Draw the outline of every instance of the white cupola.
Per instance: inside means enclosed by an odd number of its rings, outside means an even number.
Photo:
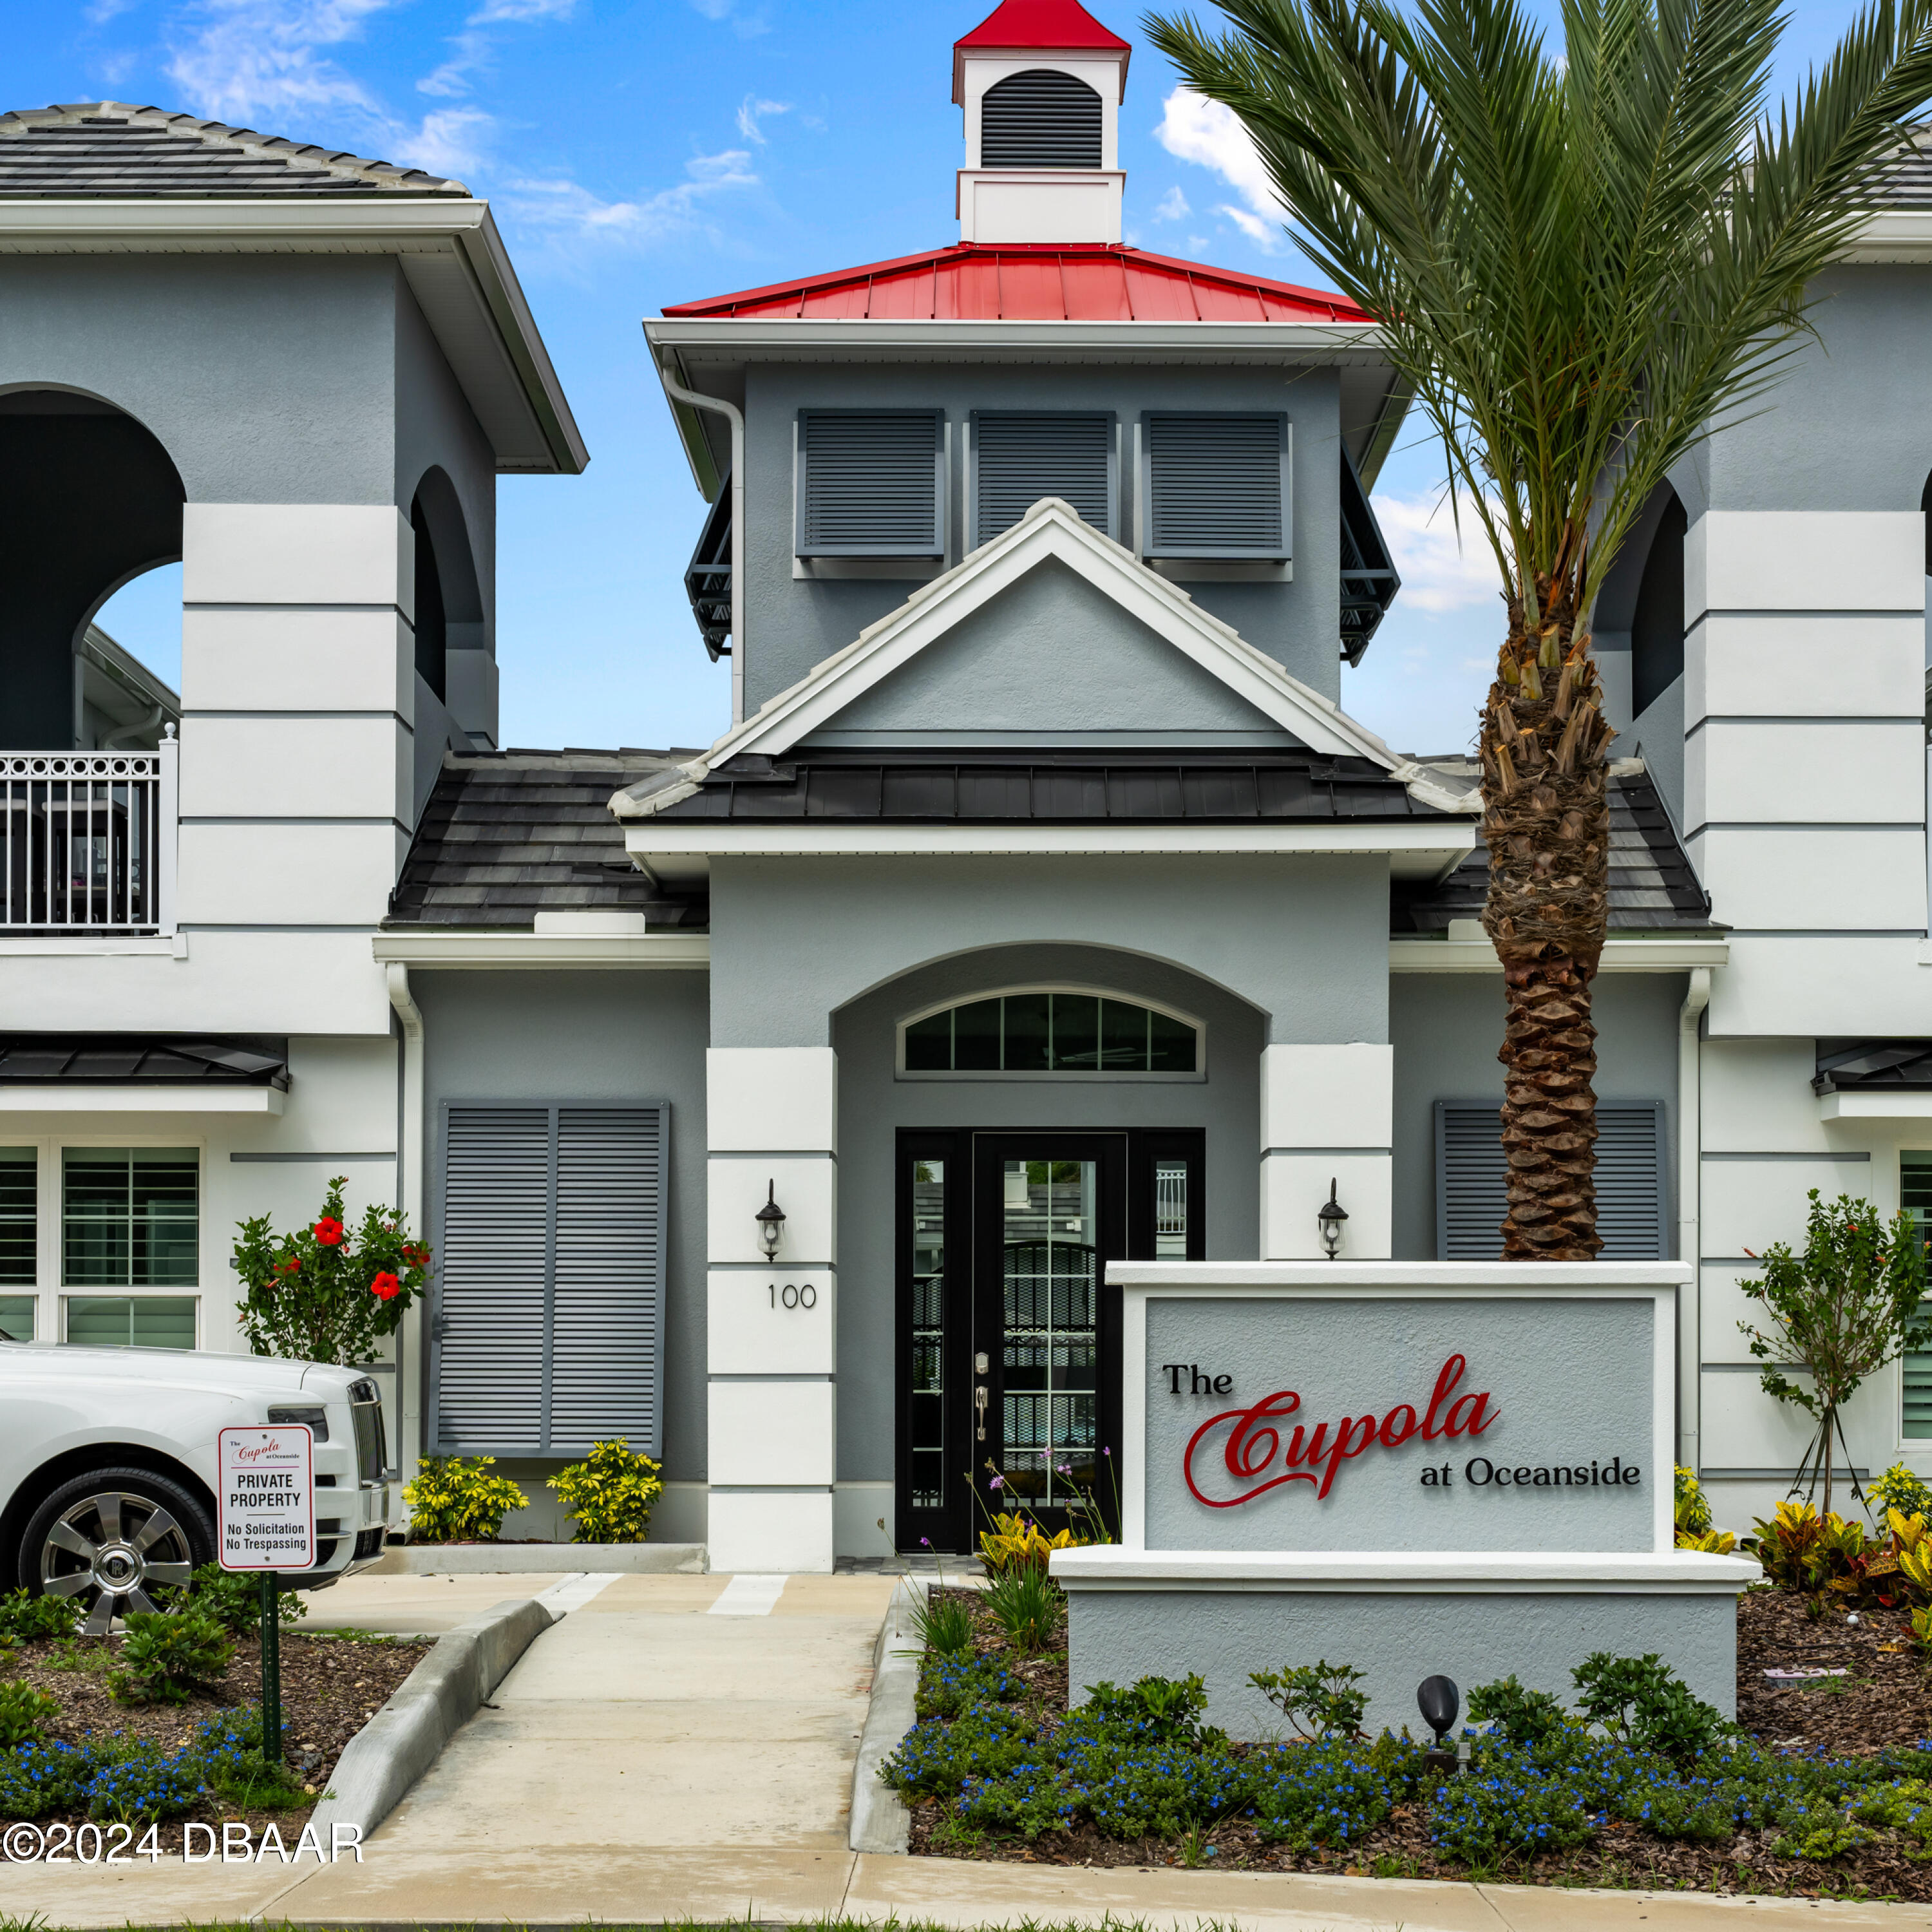
[[[964,110],[965,164],[958,174],[958,208],[962,243],[1118,243],[1121,241],[1124,172],[1118,166],[1118,120],[1131,46],[1094,20],[1076,0],[1004,0],[991,16],[955,44],[953,100]]]

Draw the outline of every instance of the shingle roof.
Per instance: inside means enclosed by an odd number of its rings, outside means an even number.
[[[644,914],[652,925],[703,927],[706,914],[704,900],[667,898],[626,855],[623,829],[608,807],[612,791],[662,772],[674,773],[692,751],[510,751],[494,754],[448,754],[391,901],[387,925],[531,929],[538,911],[617,911]]]
[[[1336,322],[1366,326],[1371,319],[1340,295],[1159,255],[1120,244],[956,244],[914,255],[665,308],[664,317],[806,320]]]
[[[1634,760],[1613,771],[1610,794],[1611,829],[1610,928],[1613,932],[1712,929],[1709,902],[1680,845],[1654,786]],[[1488,848],[1479,842],[1450,876],[1441,883],[1394,881],[1391,888],[1391,930],[1399,935],[1446,931],[1450,921],[1480,917],[1487,893]],[[1474,759],[1427,758],[1420,762],[1457,788],[1478,784],[1480,770]]]
[[[1876,170],[1870,203],[1874,208],[1892,209],[1932,209],[1932,124],[1913,130],[1905,146]]]
[[[64,1082],[146,1083],[270,1086],[285,1090],[289,1085],[286,1040],[256,1036],[232,1037],[12,1034],[0,1036],[0,1084]]]
[[[368,196],[383,194],[468,196],[464,184],[423,172],[152,107],[106,102],[16,110],[0,115],[0,199],[259,198]]]
[[[1252,752],[1154,752],[1070,751],[1016,754],[1012,751],[797,751],[776,758],[744,753],[713,770],[693,793],[656,813],[658,822],[726,819],[742,822],[814,820],[981,823],[1312,822],[1367,819],[1436,819],[1445,815],[1414,797],[1406,783],[1366,758],[1303,751],[1259,754]]]

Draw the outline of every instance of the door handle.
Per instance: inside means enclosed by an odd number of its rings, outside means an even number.
[[[982,1443],[986,1439],[986,1420],[988,1402],[988,1391],[984,1382],[975,1385],[974,1403],[977,1420],[976,1439]]]

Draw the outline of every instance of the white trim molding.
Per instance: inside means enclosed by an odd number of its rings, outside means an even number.
[[[1732,1594],[1762,1579],[1755,1561],[1690,1551],[1472,1554],[1466,1552],[1159,1552],[1100,1546],[1054,1552],[1050,1564],[1052,1576],[1066,1587],[1090,1590],[1278,1591],[1427,1594]]]
[[[254,1114],[277,1117],[284,1114],[287,1096],[284,1090],[275,1087],[209,1083],[205,1085],[145,1082],[118,1084],[57,1082],[0,1084],[0,1113],[132,1113],[181,1114]]]
[[[1678,972],[1724,967],[1730,961],[1730,943],[1725,939],[1688,938],[1654,939],[1610,939],[1604,947],[1599,974]],[[1412,939],[1391,940],[1388,953],[1391,973],[1501,973],[1502,966],[1492,943],[1486,938],[1479,940]]]
[[[380,932],[373,936],[373,955],[377,964],[456,970],[572,968],[709,970],[710,952],[709,934],[672,932],[651,934],[562,934],[510,929],[470,931],[440,928]]]

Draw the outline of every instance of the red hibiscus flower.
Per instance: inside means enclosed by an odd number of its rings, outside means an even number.
[[[301,1264],[298,1256],[291,1255],[278,1264],[280,1272],[292,1273],[298,1271]]]
[[[385,1302],[394,1298],[402,1288],[402,1284],[398,1276],[393,1273],[386,1270],[378,1273],[371,1284],[371,1292]]]
[[[409,1267],[416,1268],[426,1264],[428,1257],[427,1252],[421,1248],[412,1246],[405,1246],[401,1251],[403,1259]]]
[[[344,1239],[344,1225],[338,1220],[325,1216],[314,1225],[312,1231],[319,1244],[332,1246],[340,1245]]]

